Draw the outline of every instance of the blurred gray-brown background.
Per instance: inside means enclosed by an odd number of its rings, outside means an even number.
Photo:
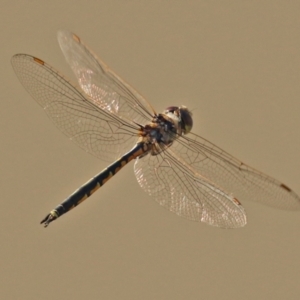
[[[286,212],[241,200],[247,212],[248,224],[244,229],[224,230],[185,220],[165,210],[140,189],[133,173],[133,164],[128,166],[86,202],[45,229],[38,223],[47,213],[78,187],[108,165],[86,153],[61,134],[21,85],[12,70],[10,59],[14,53],[28,53],[41,58],[75,81],[58,46],[56,35],[58,29],[67,29],[76,33],[117,73],[144,95],[159,112],[167,106],[184,104],[194,111],[194,132],[206,138],[252,166],[283,181],[300,194],[300,101],[300,35],[300,1],[131,1],[12,1],[2,0],[0,13],[1,35],[1,91],[0,114],[1,133],[0,160],[1,164],[0,275],[0,299],[212,299],[299,299],[300,247],[300,212]]]

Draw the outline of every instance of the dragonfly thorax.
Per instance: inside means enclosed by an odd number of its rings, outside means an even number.
[[[173,141],[181,135],[186,134],[190,131],[192,127],[192,122],[191,113],[185,106],[179,107],[172,106],[167,108],[163,113],[154,116],[152,122],[142,127],[141,132],[140,130],[141,141],[145,143],[148,149],[150,149],[146,152],[152,155],[156,155],[165,149],[172,145]]]

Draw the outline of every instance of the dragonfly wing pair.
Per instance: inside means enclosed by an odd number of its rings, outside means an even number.
[[[176,140],[172,147],[188,165],[191,165],[194,169],[205,177],[226,190],[233,193],[238,199],[253,201],[275,208],[293,211],[300,209],[300,197],[287,186],[279,181],[251,167],[232,156],[207,140],[192,133],[182,139]]]
[[[124,145],[129,145],[128,150],[135,145],[138,126],[121,120],[114,114],[108,112],[99,107],[67,80],[48,64],[41,60],[29,55],[19,54],[12,57],[12,65],[20,81],[33,98],[38,102],[45,111],[49,117],[61,131],[82,148],[88,152],[104,160],[111,159],[120,156],[120,153],[124,154]]]

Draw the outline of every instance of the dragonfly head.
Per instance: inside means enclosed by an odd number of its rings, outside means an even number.
[[[167,108],[166,108],[164,112],[167,115],[171,117],[171,113],[179,119],[179,124],[181,125],[181,129],[184,134],[188,134],[191,130],[193,125],[192,113],[191,113],[186,106],[179,106],[181,107],[175,106],[171,106]]]

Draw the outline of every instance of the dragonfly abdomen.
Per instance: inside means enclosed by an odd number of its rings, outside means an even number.
[[[132,160],[138,157],[147,152],[147,148],[144,143],[138,143],[135,147],[102,171],[83,185],[72,194],[64,201],[60,204],[47,215],[41,222],[46,227],[53,221],[65,213],[69,211],[84,201],[103,185],[111,178],[122,168]]]

